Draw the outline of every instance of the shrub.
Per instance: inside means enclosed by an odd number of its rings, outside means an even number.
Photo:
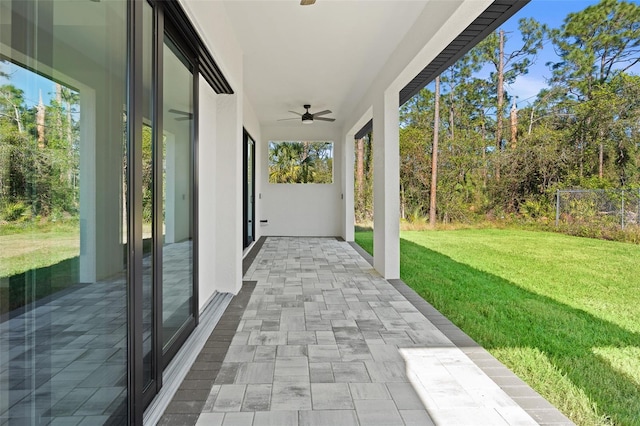
[[[2,211],[2,218],[6,221],[11,222],[22,221],[28,218],[28,212],[29,214],[28,206],[23,203],[24,202],[19,201],[14,203],[9,203],[5,205]]]

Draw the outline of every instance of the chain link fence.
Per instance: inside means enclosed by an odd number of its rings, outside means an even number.
[[[627,225],[640,225],[640,189],[634,190],[591,190],[581,189],[579,190],[558,190],[556,194],[556,227],[561,224],[573,224],[598,225],[605,227],[619,226],[623,230]]]

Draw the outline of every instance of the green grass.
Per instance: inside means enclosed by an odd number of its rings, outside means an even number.
[[[640,425],[640,286],[640,247],[636,245],[575,237],[552,233],[515,230],[483,229],[401,233],[401,277],[411,287],[579,425]],[[356,241],[371,254],[373,235],[369,232],[357,232]]]
[[[18,227],[14,226],[0,226],[0,277],[7,277],[30,270],[48,266],[79,255],[80,247],[79,227],[77,223],[72,224],[50,224]]]
[[[4,314],[31,302],[62,290],[78,282],[79,254],[79,227],[77,221],[66,223],[23,224],[18,225],[10,224],[0,225],[0,314]]]

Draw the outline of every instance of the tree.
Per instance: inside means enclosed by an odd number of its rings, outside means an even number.
[[[429,223],[431,228],[435,228],[436,218],[436,206],[437,184],[438,147],[439,125],[439,112],[440,106],[439,102],[440,98],[440,77],[438,76],[435,80],[435,96],[434,119],[434,126],[432,152],[431,175],[430,198]]]
[[[520,75],[526,74],[537,53],[543,46],[543,40],[547,28],[531,18],[524,18],[519,21],[519,31],[521,35],[522,44],[519,48],[510,52],[505,52],[505,45],[508,40],[503,30],[491,34],[478,45],[478,49],[482,58],[493,65],[492,79],[495,83],[496,101],[496,119],[495,142],[496,151],[501,152],[503,148],[503,140],[502,136],[503,130],[504,104],[504,84],[513,82]],[[496,169],[496,180],[500,178],[499,165]]]
[[[579,12],[568,15],[561,28],[551,31],[552,39],[562,61],[553,64],[553,76],[552,83],[557,86],[561,86],[579,102],[591,102],[596,92],[604,90],[605,85],[640,62],[640,5],[624,1],[612,0],[601,0],[600,2]],[[602,179],[604,175],[604,169],[606,142],[605,138],[606,130],[599,124],[603,122],[590,114],[584,116],[581,124],[585,129],[585,135],[590,136],[590,142],[597,144],[598,154],[598,176]]]

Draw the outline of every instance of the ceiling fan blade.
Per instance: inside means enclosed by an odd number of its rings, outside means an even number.
[[[279,119],[276,121],[280,121],[295,120],[300,120],[300,119],[296,117],[297,118],[291,118]]]
[[[185,111],[178,110],[174,109],[170,109],[167,111],[176,114],[183,115],[191,117],[193,114],[189,112]]]
[[[327,121],[332,122],[336,120],[333,118],[318,117],[314,117],[314,120],[323,121]]]
[[[300,5],[313,5],[315,2],[315,0],[301,0]]]
[[[330,110],[326,110],[322,111],[315,113],[311,114],[315,117],[332,113],[332,111]]]
[[[298,112],[289,110],[288,112],[295,114],[299,116],[302,116],[303,114]]]

